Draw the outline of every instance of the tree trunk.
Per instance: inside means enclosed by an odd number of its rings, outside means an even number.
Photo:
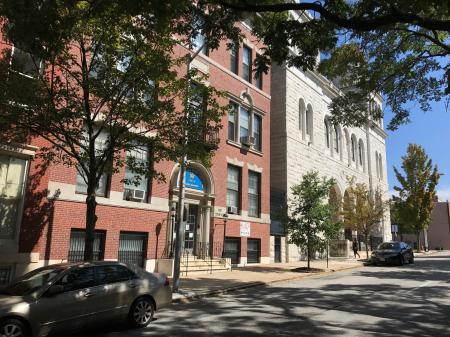
[[[423,229],[424,243],[424,247],[425,251],[428,251],[429,250],[428,243],[427,229],[425,228]]]
[[[307,269],[310,269],[310,241],[308,238],[307,247]]]
[[[85,240],[84,261],[93,261],[93,252],[95,236],[95,228],[97,219],[96,212],[96,205],[97,207],[95,191],[96,189],[96,185],[91,183],[92,184],[88,184],[88,190],[86,200],[86,225]]]
[[[366,257],[367,261],[369,259],[369,255],[368,242],[368,236],[365,232],[364,237],[365,243]]]
[[[420,239],[420,230],[416,231],[416,233],[417,247],[417,251],[420,252],[421,252]]]

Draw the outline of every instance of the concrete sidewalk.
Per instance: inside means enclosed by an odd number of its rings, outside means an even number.
[[[195,274],[184,276],[180,279],[180,288],[179,293],[173,294],[173,302],[177,303],[203,297],[256,286],[320,275],[342,270],[357,268],[363,266],[363,260],[334,258],[329,260],[329,265],[327,269],[326,260],[315,260],[311,261],[311,268],[316,268],[321,270],[317,272],[307,273],[303,271],[294,271],[298,268],[306,267],[306,261],[302,261],[287,263],[277,263],[251,266],[236,268],[228,272],[222,272],[210,274]]]

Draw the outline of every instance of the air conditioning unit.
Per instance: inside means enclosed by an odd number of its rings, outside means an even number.
[[[247,146],[253,146],[255,144],[256,140],[254,136],[248,136],[246,137],[242,137],[241,140],[242,143]]]
[[[132,196],[134,200],[135,199],[140,200],[144,200],[145,196],[145,192],[144,190],[134,189],[133,192]]]
[[[234,206],[228,206],[227,209],[227,213],[230,214],[237,214],[238,212],[238,208]]]

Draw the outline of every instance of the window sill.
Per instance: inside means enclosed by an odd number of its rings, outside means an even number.
[[[253,149],[255,148],[244,146],[240,143],[228,139],[227,138],[226,143],[233,146],[244,150],[253,154],[255,154],[259,156],[263,156],[264,154],[263,152]]]

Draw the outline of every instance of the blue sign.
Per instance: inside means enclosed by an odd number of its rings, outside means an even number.
[[[188,188],[197,190],[204,191],[204,188],[203,183],[199,176],[194,172],[189,170],[187,170],[185,176],[185,187]]]

